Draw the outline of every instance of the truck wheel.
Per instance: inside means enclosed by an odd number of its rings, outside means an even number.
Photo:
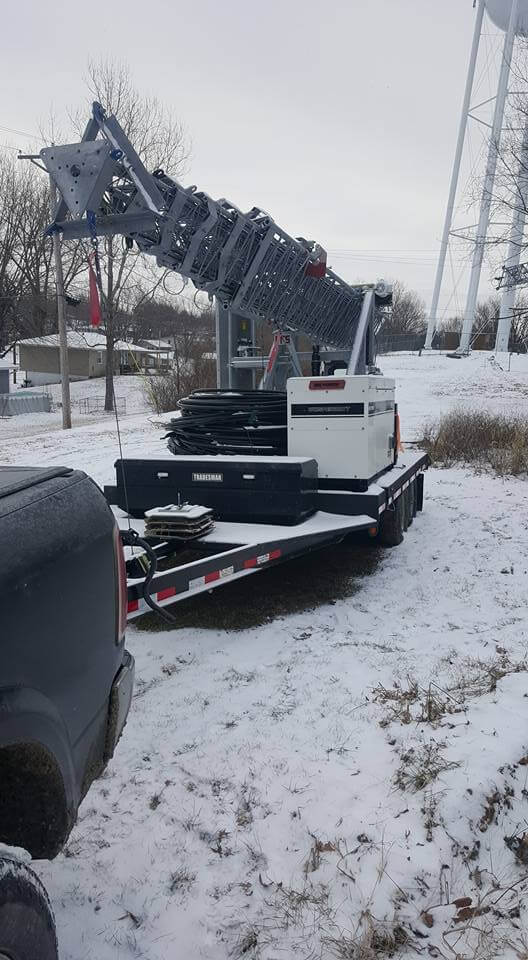
[[[2,857],[0,861],[0,960],[41,960],[58,960],[58,952],[54,918],[46,892],[37,876],[22,862]]]
[[[402,542],[404,537],[403,524],[403,506],[402,499],[401,495],[393,504],[391,508],[386,509],[382,515],[379,528],[379,542],[386,546],[394,546],[398,545]]]

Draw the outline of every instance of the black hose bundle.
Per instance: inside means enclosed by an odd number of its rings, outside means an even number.
[[[169,421],[168,448],[174,455],[243,455],[262,456],[287,455],[287,410],[286,393],[261,390],[228,390],[209,389],[195,391],[189,396],[179,401],[178,405],[182,412],[182,417]]]

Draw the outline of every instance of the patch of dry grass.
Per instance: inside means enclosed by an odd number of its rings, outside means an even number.
[[[462,657],[457,664],[457,673],[453,683],[448,686],[449,693],[460,701],[473,697],[481,696],[495,691],[499,680],[509,675],[528,671],[528,659],[513,660],[505,651],[488,660],[475,657]]]
[[[370,911],[366,910],[362,915],[357,929],[354,933],[344,932],[324,936],[322,942],[327,951],[326,955],[341,960],[377,960],[377,958],[394,957],[398,956],[403,948],[410,945],[411,938],[403,926],[396,922],[382,922],[374,918]]]
[[[442,750],[446,745],[431,741],[415,748],[413,746],[401,754],[399,767],[395,775],[395,783],[402,790],[420,791],[436,780],[440,774],[460,766],[457,762],[446,760],[442,755]]]
[[[446,414],[437,421],[426,425],[422,444],[429,454],[433,462],[447,466],[457,463],[468,463],[492,470],[500,475],[520,475],[528,472],[528,420],[512,415],[496,414],[480,410],[467,410],[456,409]]]
[[[421,724],[426,723],[434,727],[439,726],[446,715],[461,712],[464,708],[459,701],[448,692],[432,682],[425,688],[420,687],[418,683],[408,677],[406,682],[395,681],[393,687],[387,688],[380,684],[374,689],[373,699],[385,706],[385,714],[380,722],[380,726],[385,727],[394,722],[405,724],[416,723]]]

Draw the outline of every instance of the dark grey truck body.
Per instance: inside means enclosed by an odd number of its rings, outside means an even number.
[[[64,468],[51,469],[0,467],[0,842],[25,848],[35,857],[53,857],[63,845],[75,821],[78,804],[111,755],[126,719],[132,693],[134,666],[119,631],[119,576],[114,517],[98,487],[84,473]]]

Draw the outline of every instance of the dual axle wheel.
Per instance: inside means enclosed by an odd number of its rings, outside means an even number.
[[[423,476],[419,474],[409,485],[383,513],[379,524],[378,541],[385,546],[397,546],[403,541],[404,533],[412,523],[417,512],[422,509],[423,495]]]

